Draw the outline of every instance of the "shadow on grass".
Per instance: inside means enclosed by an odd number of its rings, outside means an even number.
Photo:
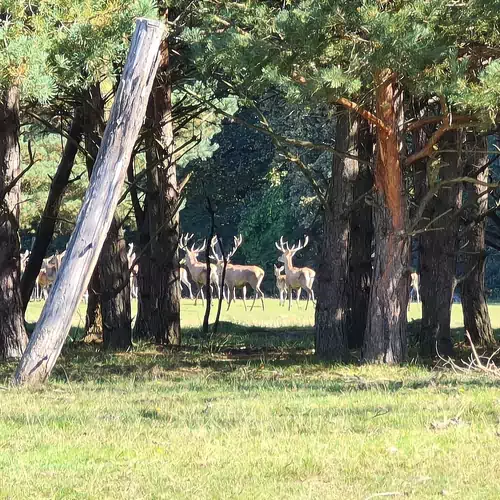
[[[420,367],[429,369],[418,374],[390,372],[381,370],[365,379],[357,375],[356,368],[359,364],[359,351],[352,351],[351,369],[340,368],[336,364],[319,361],[314,356],[314,331],[312,327],[283,327],[273,328],[248,326],[227,322],[222,322],[216,335],[205,335],[199,328],[187,328],[183,330],[183,345],[179,347],[165,347],[138,340],[131,352],[115,352],[103,351],[100,344],[86,344],[80,341],[83,336],[83,329],[73,328],[51,378],[60,382],[94,382],[98,384],[131,380],[144,381],[165,379],[175,383],[188,384],[191,390],[205,390],[207,385],[222,378],[228,378],[241,389],[271,382],[273,387],[288,390],[316,390],[326,392],[340,392],[348,390],[381,390],[391,392],[407,389],[425,389],[438,386],[440,390],[455,391],[457,386],[499,387],[497,383],[484,378],[463,379],[455,376],[450,372],[431,371],[432,363],[419,360]],[[410,359],[415,359],[416,343],[420,321],[414,321],[409,325],[410,345]],[[15,363],[0,364],[0,381],[8,381],[15,367]],[[460,355],[468,354],[461,341],[464,332],[457,329],[454,333]],[[395,380],[384,380],[392,376]]]

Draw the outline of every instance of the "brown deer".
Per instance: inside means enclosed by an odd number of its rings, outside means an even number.
[[[246,301],[246,284],[250,285],[254,291],[254,299],[250,310],[253,310],[258,294],[264,311],[264,294],[260,287],[265,274],[263,269],[257,266],[251,265],[238,265],[229,263],[231,258],[242,243],[242,237],[240,234],[239,237],[234,236],[234,246],[226,258],[227,263],[225,277],[225,283],[228,289],[228,311],[232,300],[235,300],[235,288],[242,288],[244,308],[247,310]],[[217,262],[217,269],[219,278],[222,282],[222,276],[224,264],[223,258],[216,250],[217,239],[214,237],[211,242],[212,256]]]
[[[130,270],[130,292],[132,298],[137,298],[138,294],[138,284],[137,280],[138,268],[138,264],[133,265],[136,258],[136,254],[133,249],[133,242],[128,245],[127,259],[128,261],[128,266]]]
[[[277,267],[279,266],[274,265],[274,272],[276,279],[276,285],[279,291],[279,306],[285,305],[287,291],[286,276],[280,273],[284,270],[284,266]]]
[[[309,239],[306,235],[303,245],[299,240],[298,244],[291,247],[290,249],[288,242],[283,242],[283,236],[281,236],[279,244],[275,242],[276,247],[283,255],[278,259],[284,263],[285,270],[286,282],[288,288],[289,310],[291,309],[292,295],[292,290],[298,290],[297,303],[298,304],[301,288],[305,288],[308,295],[306,306],[306,311],[311,298],[314,304],[314,298],[313,283],[316,275],[315,271],[307,267],[299,268],[293,266],[292,257],[300,250],[301,250],[307,246]]]
[[[179,270],[179,274],[180,284],[184,284],[187,288],[189,293],[189,296],[191,300],[194,298],[192,292],[192,287],[188,277],[188,273],[186,269],[180,265]],[[183,259],[178,263],[181,264],[185,264],[185,259]],[[181,287],[181,292],[182,290],[182,285]]]
[[[419,285],[419,276],[417,272],[412,272],[410,276],[411,277],[410,288],[411,286],[410,294],[408,302],[408,310],[410,309],[410,305],[411,301],[412,293],[414,291],[416,295],[416,300],[418,304],[420,302]]]
[[[179,247],[186,252],[186,265],[194,282],[198,287],[198,291],[195,297],[195,306],[197,302],[198,296],[201,295],[202,305],[204,302],[204,297],[203,288],[206,284],[207,280],[207,275],[206,273],[207,267],[206,263],[200,262],[198,261],[197,256],[206,249],[206,240],[200,247],[196,248],[194,244],[189,249],[188,244],[194,235],[182,235],[179,241]],[[214,285],[217,291],[217,297],[220,297],[220,291],[216,267],[212,266],[211,269],[210,283]]]

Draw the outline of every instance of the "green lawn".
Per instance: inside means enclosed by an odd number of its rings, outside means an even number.
[[[221,334],[208,341],[199,335],[202,311],[184,300],[182,321],[186,331],[186,347],[175,351],[161,351],[144,343],[131,353],[115,354],[101,353],[96,346],[67,345],[50,384],[36,390],[12,389],[6,385],[13,365],[0,365],[0,472],[0,498],[117,498],[250,499],[299,498],[364,499],[376,494],[393,493],[388,498],[417,498],[500,499],[500,385],[482,376],[463,376],[411,364],[405,367],[338,366],[316,363],[311,355],[313,310],[288,312],[273,301],[266,301],[266,311],[245,312],[241,303],[229,314],[224,313]],[[495,326],[500,328],[500,306],[490,307]],[[28,315],[32,321],[39,314],[39,305],[31,305]],[[460,309],[454,310],[454,327],[460,328]],[[418,317],[418,307],[412,304],[411,317]]]

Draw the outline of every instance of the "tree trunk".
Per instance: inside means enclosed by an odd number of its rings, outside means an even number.
[[[82,110],[79,105],[75,110],[75,114],[73,120],[69,133],[70,139],[67,140],[62,157],[52,181],[45,207],[37,229],[35,241],[21,281],[21,294],[25,311],[30,300],[34,286],[42,265],[43,260],[53,236],[56,223],[65,190],[68,184],[78,150],[78,146],[81,140],[83,131],[83,121]]]
[[[94,284],[89,291],[89,300],[87,304],[87,321],[88,325],[87,336],[93,331],[95,335],[99,336],[99,329],[101,329],[105,348],[129,348],[132,344],[130,282],[127,254],[127,247],[124,240],[120,222],[115,214],[97,265],[99,285]],[[84,102],[85,114],[85,142],[89,152],[95,159],[98,153],[100,140],[104,124],[104,102],[98,85],[94,85],[90,88],[88,101]],[[94,162],[91,158],[87,158],[87,167],[90,177],[94,167]],[[90,298],[91,294],[95,293],[97,288],[100,292],[99,296]]]
[[[18,229],[19,225],[20,181],[7,192],[8,186],[20,172],[20,159],[19,136],[20,125],[19,118],[19,88],[11,87],[0,93],[0,180],[0,204],[0,360],[20,358],[26,346],[28,340],[24,325],[23,310],[20,289],[20,249]]]
[[[162,43],[162,64],[156,78],[148,108],[148,117],[154,137],[147,152],[148,186],[147,214],[151,243],[150,271],[155,278],[151,282],[151,314],[149,318],[149,332],[159,344],[180,345],[181,340],[180,323],[180,298],[178,252],[178,199],[172,115],[172,90],[171,77],[168,70],[169,56],[167,40]]]
[[[88,91],[84,95],[83,109],[84,111],[84,140],[85,148],[88,154],[86,158],[86,166],[89,178],[90,179],[92,174],[96,158],[97,158],[102,135],[104,131],[104,102],[102,98],[100,88],[98,84],[94,84],[89,87]],[[99,265],[97,265],[93,272],[88,288],[88,296],[86,312],[85,341],[103,340],[103,328],[101,302],[101,283]]]
[[[60,270],[48,300],[14,376],[14,384],[33,384],[46,381],[59,355],[71,325],[73,315],[88,283],[111,225],[121,192],[134,145],[143,122],[149,97],[159,61],[158,52],[164,30],[160,22],[138,19],[129,54],[102,141],[92,177]]]
[[[360,162],[358,178],[354,185],[354,200],[358,202],[351,213],[351,228],[349,248],[350,256],[349,274],[348,337],[348,348],[362,348],[367,317],[372,270],[371,262],[373,231],[372,212],[371,206],[363,196],[370,192],[373,186],[373,178],[370,166]],[[374,138],[370,131],[368,123],[361,121],[358,137],[358,154],[364,161],[372,161],[373,157]]]
[[[103,326],[103,340],[105,348],[126,349],[132,345],[131,314],[130,283],[130,277],[126,243],[123,237],[123,232],[116,216],[114,216],[98,263],[100,276],[102,320]]]
[[[474,343],[487,346],[493,344],[495,340],[491,324],[486,300],[484,283],[486,254],[485,249],[485,219],[480,217],[488,210],[488,194],[485,194],[485,187],[476,184],[466,183],[466,205],[474,204],[465,210],[465,222],[471,226],[465,233],[464,237],[466,244],[464,251],[464,279],[461,284],[461,295],[465,330],[468,331]],[[489,159],[487,153],[477,153],[470,158],[472,164],[467,166],[466,176],[475,178],[484,183],[488,182],[489,169],[485,167]],[[487,150],[487,138],[482,138],[476,146],[481,150]]]
[[[409,239],[406,235],[407,211],[400,157],[402,145],[398,131],[402,120],[403,99],[402,92],[397,88],[393,74],[387,70],[377,74],[376,107],[378,117],[383,121],[386,127],[377,126],[377,157],[375,171],[375,187],[373,211],[373,217],[375,252],[373,275],[366,328],[362,352],[364,362],[399,363],[405,361],[407,353],[407,306],[409,291],[409,274],[408,270],[409,250]]]
[[[351,217],[351,211],[353,200],[353,187],[358,175],[358,161],[334,156],[330,186],[327,200],[329,207],[324,213],[324,230],[318,276],[318,298],[315,319],[316,340],[315,345],[317,357],[325,359],[344,361],[348,358],[347,344],[348,332],[348,298],[349,248]],[[351,153],[357,147],[358,120],[349,114],[346,109],[338,113],[335,138],[337,150]]]
[[[433,230],[423,233],[420,239],[420,255],[421,271],[420,278],[422,306],[422,326],[420,342],[420,352],[423,357],[436,355],[436,347],[441,355],[448,356],[453,354],[453,347],[450,327],[452,300],[456,284],[456,269],[459,221],[456,212],[461,208],[462,185],[457,183],[440,189],[430,202],[424,213],[424,219],[426,224],[438,217],[440,218],[431,226]],[[439,168],[439,178],[437,182],[453,179],[461,175],[462,171],[462,163],[459,152],[441,153],[441,166],[433,168]],[[452,131],[444,135],[441,144],[444,149],[451,150],[461,149],[462,132]],[[432,178],[433,173],[427,170],[427,179]],[[428,163],[427,169],[432,168],[432,164]]]
[[[88,296],[86,312],[85,334],[84,341],[87,342],[93,342],[97,340],[102,340],[103,334],[101,305],[100,300],[101,291],[100,286],[99,268],[96,265],[88,286]]]

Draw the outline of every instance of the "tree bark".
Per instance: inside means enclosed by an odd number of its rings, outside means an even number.
[[[121,226],[115,214],[99,259],[99,269],[101,292],[101,304],[104,348],[121,349],[126,349],[132,346],[131,312],[130,277],[129,266],[127,254],[127,247]]]
[[[348,284],[350,255],[349,249],[351,218],[351,211],[353,200],[353,187],[358,175],[358,161],[334,156],[329,192],[327,197],[328,209],[324,211],[324,230],[318,276],[318,299],[316,308],[315,323],[316,338],[315,347],[317,356],[322,359],[345,361],[348,356],[347,342],[348,334]],[[357,117],[351,116],[347,110],[343,110],[338,114],[335,137],[337,150],[351,153],[357,147],[358,121]]]
[[[68,184],[78,150],[78,146],[82,138],[83,130],[83,121],[82,110],[79,105],[75,110],[75,113],[69,133],[70,138],[66,142],[62,157],[52,181],[45,207],[38,226],[34,244],[21,281],[21,293],[24,311],[27,308],[48,247],[52,239],[60,208],[65,190]]]
[[[20,248],[18,231],[19,225],[20,181],[6,193],[6,189],[20,172],[20,159],[19,136],[20,125],[19,116],[19,87],[11,86],[0,93],[0,192],[5,194],[0,201],[0,360],[20,358],[26,346],[28,340],[24,325],[23,310],[20,289]]]
[[[486,222],[482,216],[488,210],[488,196],[485,192],[484,186],[466,183],[466,204],[471,206],[465,210],[465,223],[471,226],[464,234],[465,247],[462,247],[464,254],[464,279],[461,284],[461,296],[465,331],[468,331],[474,343],[486,346],[494,344],[495,340],[487,305],[484,285],[486,256],[485,245],[485,230]],[[489,162],[488,154],[482,153],[473,153],[464,175],[475,178],[484,183],[488,182],[489,169],[485,165]],[[487,138],[480,138],[477,147],[481,150],[487,150]]]
[[[375,170],[375,186],[373,214],[375,253],[373,275],[366,328],[362,352],[362,357],[365,362],[390,363],[400,363],[406,360],[407,353],[407,306],[409,291],[409,274],[408,270],[409,252],[409,239],[406,234],[407,211],[400,157],[402,147],[402,143],[398,132],[402,121],[403,97],[395,82],[396,78],[388,69],[376,74],[376,107],[377,115],[384,123],[385,127],[377,126],[377,156]]]
[[[372,271],[371,262],[373,231],[372,211],[371,206],[367,201],[370,196],[370,191],[373,187],[373,177],[370,165],[360,163],[358,178],[354,185],[354,199],[357,204],[352,210],[349,249],[350,255],[349,276],[348,280],[349,286],[348,325],[348,348],[362,348],[367,317]],[[364,160],[369,161],[373,160],[374,138],[366,121],[361,121],[358,137],[358,155]]]
[[[84,113],[84,140],[85,148],[89,155],[86,158],[86,166],[89,178],[90,179],[93,171],[95,160],[98,156],[100,143],[104,130],[104,102],[102,98],[99,84],[95,84],[90,86],[84,97],[83,107]],[[99,265],[94,270],[88,288],[88,296],[86,312],[85,339],[87,341],[99,340],[103,338],[103,328],[101,302],[101,289]]]
[[[134,146],[144,118],[148,100],[159,61],[158,52],[163,34],[163,26],[157,21],[138,19],[124,71],[111,111],[90,183],[62,264],[51,293],[15,374],[13,382],[17,385],[38,383],[47,379],[59,355],[70,327],[74,312],[87,286],[112,222]]]
[[[167,39],[163,41],[161,50],[162,62],[152,91],[148,108],[148,119],[153,135],[147,155],[148,182],[147,217],[151,240],[150,271],[155,278],[150,283],[152,311],[149,320],[149,334],[160,344],[181,345],[180,320],[180,298],[178,252],[179,231],[178,227],[179,217],[177,211],[178,199],[172,115],[172,84],[169,70],[169,55]]]
[[[433,230],[422,233],[420,240],[420,262],[421,266],[420,283],[420,288],[422,303],[422,326],[420,342],[420,354],[425,357],[436,355],[436,348],[441,355],[448,356],[453,354],[453,347],[450,328],[452,299],[456,284],[456,269],[459,220],[455,213],[461,208],[462,185],[457,183],[452,185],[441,188],[428,205],[424,213],[424,219],[425,225],[439,217],[435,224],[431,226]],[[441,153],[441,164],[439,168],[439,178],[437,182],[453,179],[461,175],[462,171],[462,164],[460,152]],[[461,150],[462,133],[455,131],[445,133],[440,144],[445,150]],[[432,178],[432,164],[427,163],[427,179]]]
[[[87,336],[92,332],[98,336],[101,330],[105,348],[126,349],[132,345],[130,282],[127,254],[127,247],[123,237],[123,233],[119,219],[115,214],[98,262],[97,270],[98,287],[95,281],[89,291],[89,300],[87,304],[87,321],[88,325]],[[88,101],[84,102],[85,114],[85,142],[91,155],[96,158],[98,153],[100,140],[104,124],[104,102],[98,85],[94,85],[90,88]],[[90,177],[94,167],[94,162],[91,158],[87,158],[87,167]],[[97,297],[91,297],[98,289],[100,293]]]

